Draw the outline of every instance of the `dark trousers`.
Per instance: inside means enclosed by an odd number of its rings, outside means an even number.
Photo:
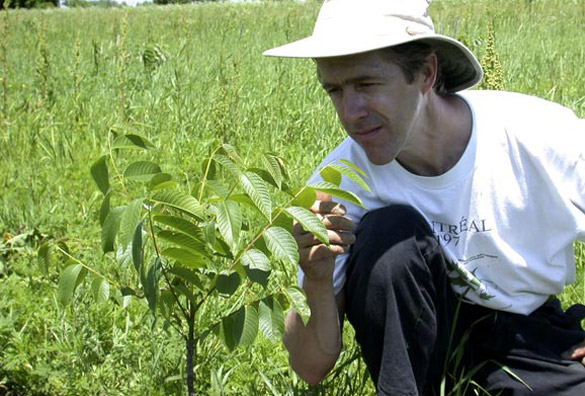
[[[357,231],[357,240],[350,253],[346,285],[346,313],[356,332],[356,337],[379,395],[439,395],[442,380],[448,394],[459,395],[476,394],[471,390],[478,385],[492,395],[585,396],[585,366],[580,362],[563,359],[561,354],[585,339],[585,333],[580,325],[585,308],[579,304],[564,313],[557,300],[552,300],[528,316],[496,311],[462,302],[452,290],[447,277],[445,256],[426,221],[417,211],[407,206],[395,205],[369,212],[361,221]]]

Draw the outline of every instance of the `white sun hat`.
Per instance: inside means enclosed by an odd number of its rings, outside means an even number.
[[[428,6],[431,0],[325,0],[317,18],[312,36],[265,51],[263,55],[270,56],[300,58],[322,58],[352,55],[415,41],[429,43],[435,49],[443,75],[446,91],[456,92],[473,86],[480,82],[483,76],[481,65],[471,51],[464,45],[453,38],[435,33],[432,20],[428,13]]]

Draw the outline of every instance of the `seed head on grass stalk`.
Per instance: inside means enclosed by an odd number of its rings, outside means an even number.
[[[53,92],[51,86],[51,65],[50,54],[47,42],[47,24],[45,19],[43,18],[40,24],[38,32],[38,52],[37,57],[36,72],[41,93],[41,97],[40,97],[42,104],[48,107],[53,99]]]
[[[4,0],[3,5],[4,13],[3,11],[4,17],[2,22],[1,39],[0,46],[2,51],[0,60],[2,68],[2,88],[3,92],[2,97],[3,102],[2,105],[2,122],[6,123],[8,119],[8,54],[7,56],[8,48],[9,19],[9,10],[10,0]]]
[[[499,55],[496,49],[496,38],[494,26],[494,22],[490,21],[488,25],[488,34],[487,39],[486,52],[484,56],[481,60],[481,64],[484,71],[484,76],[483,80],[479,86],[480,89],[491,90],[504,90],[505,86],[504,85],[505,77],[503,68],[499,58]]]
[[[129,57],[127,49],[127,32],[128,26],[129,10],[126,10],[122,21],[120,34],[117,36],[116,45],[117,50],[116,55],[117,56],[116,63],[116,72],[119,94],[119,114],[122,121],[127,121],[127,115],[126,91],[127,77],[127,73],[128,59]]]

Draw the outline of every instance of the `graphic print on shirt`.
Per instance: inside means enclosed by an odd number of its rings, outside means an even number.
[[[472,234],[479,233],[488,233],[492,230],[486,223],[486,219],[469,219],[463,216],[458,224],[450,224],[434,220],[431,220],[430,224],[433,232],[438,242],[450,256],[454,256],[460,243]],[[481,253],[468,258],[453,258],[447,262],[449,272],[448,276],[452,285],[458,289],[463,289],[461,295],[464,297],[472,289],[481,299],[486,301],[496,297],[489,292],[485,283],[476,276],[477,266],[471,271],[468,267],[469,263],[486,258],[491,259],[497,259],[498,256],[490,255],[485,253]]]

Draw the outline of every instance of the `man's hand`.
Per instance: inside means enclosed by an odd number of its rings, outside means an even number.
[[[317,199],[311,208],[311,211],[319,216],[327,229],[330,242],[330,246],[325,245],[310,233],[303,230],[302,226],[298,223],[295,224],[293,234],[299,247],[300,265],[304,272],[306,278],[315,281],[326,281],[331,282],[335,263],[335,259],[337,255],[348,252],[349,246],[355,242],[354,227],[353,221],[345,216],[346,210],[344,206],[338,203],[333,202],[331,196],[323,193],[317,193]]]
[[[572,347],[569,351],[565,352],[564,357],[571,360],[578,360],[582,362],[584,366],[585,364],[585,341],[582,342]]]

